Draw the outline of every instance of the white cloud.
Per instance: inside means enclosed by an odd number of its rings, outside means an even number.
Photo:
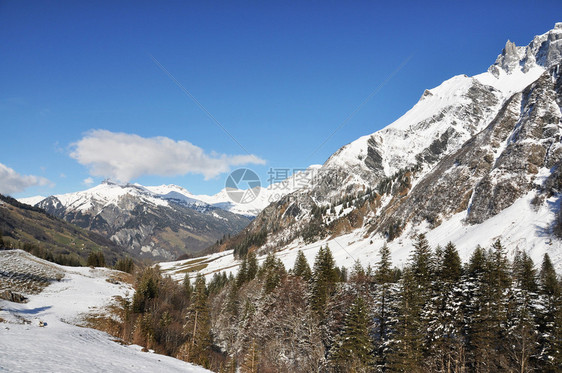
[[[31,175],[22,175],[18,173],[14,170],[0,163],[0,193],[8,195],[21,192],[27,188],[33,186],[37,185],[42,186],[51,184],[49,180],[45,178]]]
[[[81,164],[88,167],[91,175],[126,182],[144,175],[170,176],[183,175],[189,173],[202,174],[207,179],[212,178],[229,171],[231,166],[236,166],[246,164],[265,164],[265,161],[254,155],[229,155],[213,153],[209,154],[199,147],[194,145],[187,141],[176,141],[166,137],[160,137],[146,138],[133,134],[111,132],[107,130],[91,130],[82,139],[71,145],[72,151],[70,156],[75,159]]]
[[[83,184],[88,185],[92,185],[94,183],[94,179],[91,177],[89,177],[83,180]]]

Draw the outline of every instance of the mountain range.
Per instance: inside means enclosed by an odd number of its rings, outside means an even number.
[[[225,189],[214,195],[194,195],[186,189],[177,185],[143,186],[139,184],[126,184],[105,180],[101,184],[87,190],[48,197],[38,196],[19,199],[20,202],[41,208],[50,214],[80,227],[85,228],[103,235],[135,257],[159,260],[170,260],[185,254],[191,255],[228,236],[238,233],[266,206],[272,201],[289,192],[292,189],[256,186],[251,192],[257,197],[248,203],[235,202],[229,195],[229,190]]]
[[[409,254],[412,239],[419,233],[425,233],[433,245],[444,245],[450,240],[458,246],[462,257],[466,260],[477,244],[485,246],[500,237],[511,250],[525,250],[536,261],[547,251],[558,267],[562,266],[562,245],[557,235],[560,220],[561,102],[562,23],[557,23],[552,30],[537,36],[526,46],[517,46],[509,40],[500,54],[486,72],[474,76],[458,75],[423,93],[417,104],[400,118],[381,130],[343,146],[321,166],[310,167],[311,183],[296,189],[259,188],[259,198],[249,204],[232,202],[225,189],[213,196],[194,195],[182,187],[171,185],[147,187],[136,184],[118,184],[107,181],[89,190],[44,198],[21,199],[67,221],[102,234],[138,256],[170,260],[182,254],[197,252],[220,240],[217,251],[233,250],[236,257],[250,250],[285,252],[297,247],[314,251],[322,244],[332,244],[342,255],[335,255],[341,264],[351,265],[355,257],[368,262],[375,259],[378,248],[385,243],[390,246],[396,263],[404,262]]]
[[[561,223],[560,210],[562,139],[562,23],[557,23],[552,30],[537,36],[526,46],[517,46],[509,40],[500,54],[486,72],[471,77],[464,75],[455,76],[436,87],[425,91],[416,105],[400,118],[383,129],[344,146],[332,155],[319,169],[312,183],[279,199],[268,206],[238,235],[222,244],[220,250],[233,250],[236,258],[251,249],[262,253],[273,251],[291,267],[298,248],[303,250],[310,261],[320,246],[329,244],[339,265],[352,266],[356,258],[365,264],[378,261],[378,250],[384,243],[390,247],[395,264],[407,262],[414,237],[421,233],[425,233],[433,246],[444,246],[451,240],[458,248],[462,259],[466,261],[477,245],[488,247],[499,237],[512,254],[518,250],[527,252],[535,262],[540,262],[544,253],[548,253],[558,269],[562,269],[562,243],[558,235]],[[220,260],[213,260],[206,272],[232,266],[222,255]],[[255,246],[250,243],[261,234],[268,237]]]

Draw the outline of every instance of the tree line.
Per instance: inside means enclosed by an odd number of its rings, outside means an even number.
[[[499,239],[488,250],[477,246],[468,262],[463,264],[454,245],[450,243],[444,247],[431,248],[424,235],[416,239],[409,262],[402,270],[392,266],[390,250],[384,245],[380,250],[380,259],[374,267],[364,267],[358,260],[351,269],[338,268],[328,247],[319,249],[311,269],[304,254],[299,252],[293,267],[287,270],[281,261],[271,252],[259,266],[255,252],[248,252],[242,261],[237,275],[215,274],[208,282],[199,274],[192,285],[188,273],[181,285],[161,275],[157,268],[147,268],[138,275],[136,292],[132,301],[125,305],[126,313],[122,337],[160,352],[202,365],[218,372],[510,372],[557,372],[562,365],[562,286],[549,257],[545,255],[539,269],[525,252],[517,251],[512,261],[508,260],[505,249]]]

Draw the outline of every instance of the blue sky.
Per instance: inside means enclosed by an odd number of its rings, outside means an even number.
[[[11,176],[0,180],[0,189],[16,197],[57,194],[81,190],[108,177],[150,185],[177,183],[195,193],[213,194],[222,189],[229,171],[243,165],[253,169],[266,181],[269,168],[300,168],[324,162],[338,148],[363,135],[378,131],[412,107],[426,88],[432,88],[456,74],[474,75],[485,71],[501,51],[508,38],[521,46],[562,20],[562,1],[408,2],[361,2],[165,1],[159,2],[137,1],[58,2],[0,1],[0,120],[2,132],[1,172]],[[372,92],[377,92],[335,135],[331,135]],[[206,109],[202,108],[178,86],[179,82]]]

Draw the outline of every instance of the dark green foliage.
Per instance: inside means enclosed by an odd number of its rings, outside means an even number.
[[[267,240],[267,231],[262,229],[262,230],[256,233],[249,233],[243,238],[241,242],[234,247],[234,257],[240,258],[245,257],[251,247],[259,247],[265,244]]]
[[[211,279],[208,286],[207,287],[209,295],[219,293],[226,285],[228,281],[228,277],[227,277],[225,272],[221,273],[215,273]]]
[[[464,349],[464,317],[463,310],[459,305],[463,303],[464,297],[461,288],[462,268],[460,258],[455,246],[449,242],[444,249],[437,248],[435,252],[437,272],[432,282],[430,299],[423,309],[421,317],[428,329],[426,334],[424,347],[431,359],[427,359],[426,366],[431,367],[431,370],[444,371],[448,369],[452,371],[461,371]]]
[[[276,288],[280,285],[281,281],[286,275],[286,270],[283,264],[280,259],[276,258],[273,252],[270,252],[267,256],[262,266],[259,271],[259,276],[263,279],[264,283],[264,293],[267,294],[272,292]]]
[[[386,358],[387,362],[387,366],[391,371],[410,372],[416,371],[422,366],[423,360],[423,355],[422,350],[423,346],[424,336],[420,331],[425,330],[421,315],[423,303],[426,298],[424,295],[426,289],[418,287],[417,279],[413,270],[409,268],[404,270],[400,285],[397,322],[393,340],[389,351]]]
[[[293,272],[294,275],[302,277],[305,281],[309,281],[312,276],[312,271],[302,250],[299,250],[297,257],[295,261]]]
[[[337,267],[335,268],[336,274],[337,282],[347,282],[348,280],[348,272],[346,267],[344,266],[340,266],[342,267]]]
[[[74,253],[65,251],[61,253],[56,254],[50,249],[45,248],[34,244],[26,243],[19,243],[19,248],[39,258],[62,265],[71,266],[84,266],[84,261],[81,257]]]
[[[256,276],[259,270],[257,259],[255,252],[249,252],[243,259],[238,271],[236,279],[236,284],[239,288],[245,283],[253,280]]]
[[[473,252],[470,259],[467,269],[468,275],[472,278],[477,278],[483,274],[486,270],[486,266],[487,260],[485,251],[478,245]]]
[[[186,273],[184,277],[184,279],[182,283],[182,286],[184,290],[185,295],[188,300],[190,300],[193,292],[193,287],[192,287],[190,278],[188,273]]]
[[[369,372],[369,367],[373,361],[373,343],[370,334],[370,326],[371,324],[368,309],[364,301],[361,297],[357,297],[353,303],[345,319],[344,325],[343,329],[339,335],[332,352],[330,359],[332,363],[343,371],[364,372]]]
[[[392,282],[392,278],[391,257],[390,251],[386,243],[379,251],[380,259],[378,263],[376,268],[375,277],[378,283],[383,284],[387,284]]]
[[[517,286],[521,289],[528,292],[536,292],[538,289],[537,278],[537,272],[535,268],[532,260],[525,251],[521,252],[517,251],[514,258],[513,267],[513,277]]]
[[[427,240],[424,234],[419,234],[416,241],[414,245],[414,250],[411,259],[411,266],[413,273],[413,275],[418,282],[420,286],[426,286],[429,284],[431,275],[433,273],[432,262],[432,256],[431,249]]]
[[[552,263],[548,254],[545,253],[539,275],[539,290],[542,308],[538,314],[538,342],[542,349],[541,353],[538,358],[541,371],[548,372],[558,372],[562,362],[562,288],[553,267]]]
[[[548,296],[557,297],[561,295],[561,287],[556,274],[554,267],[548,254],[545,254],[543,260],[539,276],[541,292]]]
[[[198,274],[195,282],[191,305],[188,311],[187,322],[184,327],[188,334],[188,341],[185,347],[187,360],[203,366],[209,366],[209,358],[211,351],[212,344],[211,327],[211,322],[206,283],[205,278],[200,274]]]
[[[247,274],[246,272],[247,281],[250,281],[254,279],[259,269],[256,253],[253,251],[249,253],[248,253],[246,258],[247,260]]]
[[[125,258],[120,258],[117,262],[114,267],[117,271],[118,270],[129,273],[133,273],[135,266],[133,261],[131,257],[127,257]]]
[[[321,247],[318,252],[315,260],[312,279],[311,292],[311,308],[318,313],[322,313],[329,296],[334,292],[336,283],[339,277],[335,265],[334,259],[328,246],[324,247],[326,248]]]
[[[508,262],[504,248],[498,239],[487,254],[480,250],[474,251],[468,271],[474,275],[469,283],[467,306],[465,312],[468,320],[467,329],[469,334],[467,350],[471,360],[472,367],[476,370],[488,369],[497,370],[506,370],[510,367],[506,357],[507,353],[505,344],[509,314],[509,289],[511,285],[511,279]]]
[[[240,287],[245,283],[247,282],[248,278],[248,268],[247,257],[244,257],[238,271],[236,278],[236,284],[239,288]]]
[[[443,251],[442,256],[442,260],[439,266],[439,276],[442,281],[455,283],[459,281],[462,275],[462,266],[460,258],[457,250],[455,246],[450,241]]]
[[[132,308],[133,312],[137,313],[141,313],[145,312],[149,302],[157,296],[159,284],[162,278],[158,268],[148,267],[142,272],[137,280],[136,289],[135,293],[133,297]]]
[[[87,265],[93,267],[105,267],[105,258],[103,252],[99,251],[91,251],[89,255],[87,261]]]
[[[505,289],[510,285],[509,266],[505,248],[502,246],[500,239],[497,239],[492,246],[492,250],[489,256],[490,258],[489,264],[490,266],[490,280],[494,282],[497,288]]]

